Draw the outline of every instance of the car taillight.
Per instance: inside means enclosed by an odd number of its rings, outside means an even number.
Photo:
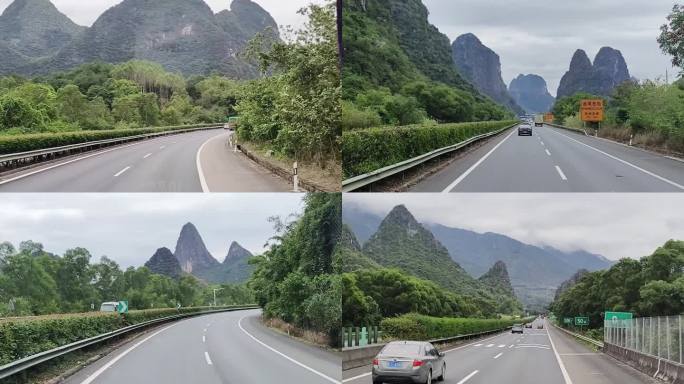
[[[378,366],[379,364],[378,359],[373,359],[372,363],[374,366]]]
[[[413,363],[413,367],[419,367],[423,365],[423,361],[419,360],[414,360]]]

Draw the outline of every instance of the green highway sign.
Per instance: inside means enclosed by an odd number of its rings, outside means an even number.
[[[573,318],[569,317],[566,317],[563,319],[563,323],[566,325],[572,325],[573,323]]]
[[[575,317],[575,325],[578,326],[588,326],[589,324],[589,318],[587,317]]]
[[[605,313],[604,320],[611,320],[615,321],[620,320],[629,320],[633,318],[633,314],[629,312],[612,312],[606,311]]]
[[[128,301],[119,301],[117,308],[117,312],[120,314],[123,314],[128,312]]]

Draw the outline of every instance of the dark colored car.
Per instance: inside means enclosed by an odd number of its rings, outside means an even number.
[[[446,372],[446,364],[444,360],[444,353],[440,353],[430,342],[404,341],[395,341],[387,344],[373,360],[372,377],[373,384],[390,383],[401,383],[401,382],[430,384],[435,378],[439,381],[444,381]]]
[[[530,328],[531,330],[532,326],[532,323],[526,323],[524,327],[526,328]]]
[[[523,325],[521,324],[514,324],[511,330],[512,333],[518,333],[523,334],[524,332]]]
[[[529,124],[520,124],[518,127],[518,136],[529,135],[527,136],[532,136],[532,126]]]

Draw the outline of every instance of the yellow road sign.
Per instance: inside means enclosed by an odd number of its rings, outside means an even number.
[[[580,101],[580,116],[582,121],[587,122],[600,122],[604,120],[604,103],[602,99],[584,99]]]

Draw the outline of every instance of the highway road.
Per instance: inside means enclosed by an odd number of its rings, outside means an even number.
[[[287,182],[259,166],[240,153],[233,153],[226,144],[228,137],[226,131],[221,129],[166,136],[86,153],[45,164],[0,178],[0,192],[281,192],[293,190]]]
[[[464,345],[450,350],[446,350],[447,377],[444,383],[451,384],[481,384],[504,383],[544,384],[633,384],[658,383],[655,380],[601,353],[596,352],[574,340],[571,336],[550,327],[545,322],[544,329],[536,329],[537,325],[542,324],[542,320],[536,319],[532,329],[525,329],[523,335],[507,333],[500,334]],[[356,384],[372,383],[369,366],[343,372],[343,383]]]
[[[453,162],[443,169],[414,186],[409,192],[624,192],[684,192],[684,162],[647,151],[545,125],[544,127],[533,127],[533,136],[517,136],[517,128],[506,132]]]
[[[340,384],[341,360],[334,354],[299,342],[264,327],[259,321],[259,310],[222,313],[192,318],[167,325],[149,334],[132,341],[66,380],[67,384],[136,384],[151,383],[178,384],[197,383],[208,384],[231,383],[242,384],[259,383]]]

